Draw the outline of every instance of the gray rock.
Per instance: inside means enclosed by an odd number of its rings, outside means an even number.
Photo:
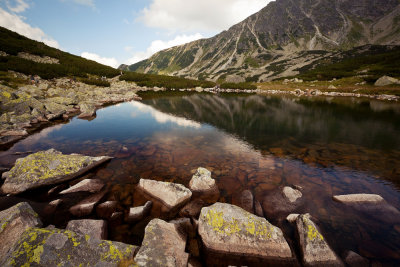
[[[216,203],[213,205],[202,209],[199,220],[199,233],[206,249],[211,251],[229,255],[243,256],[247,259],[257,259],[263,261],[264,264],[293,264],[295,259],[289,246],[285,239],[281,230],[271,224],[264,218],[258,217],[236,206],[222,203]]]
[[[195,197],[199,197],[201,198],[208,203],[214,203],[218,200],[220,193],[215,181],[211,176],[211,172],[208,170],[204,168],[200,167],[193,176],[189,183],[189,189],[193,192],[193,196]]]
[[[102,220],[93,220],[85,219],[83,220],[73,220],[68,222],[66,229],[76,233],[79,233],[84,235],[88,235],[94,238],[101,239],[107,239],[107,225],[106,221]]]
[[[65,155],[51,148],[50,150],[37,152],[26,157],[18,160],[13,168],[8,172],[2,174],[5,181],[1,189],[6,194],[17,194],[27,190],[37,188],[42,186],[55,184],[73,179],[95,167],[111,159],[110,157],[91,157],[77,154]]]
[[[189,255],[185,252],[186,240],[186,236],[184,236],[177,230],[175,225],[159,219],[154,219],[145,227],[145,234],[142,245],[134,259],[135,263],[139,266],[175,266],[180,267],[187,266]]]
[[[105,202],[100,204],[96,207],[96,211],[97,215],[101,218],[107,219],[111,218],[112,214],[117,210],[117,205],[118,205],[117,201],[107,201]]]
[[[395,84],[400,84],[400,80],[396,79],[392,77],[386,76],[382,76],[382,77],[378,79],[375,83],[375,86],[385,86]]]
[[[67,112],[68,108],[67,106],[59,104],[52,102],[46,101],[45,104],[46,110],[52,114],[50,114],[46,115],[46,118],[50,120],[55,119],[60,117]]]
[[[96,109],[95,105],[94,105],[90,103],[80,103],[79,105],[81,113],[78,117],[79,118],[87,118],[94,117],[96,114]]]
[[[383,203],[384,199],[380,196],[375,194],[351,194],[347,195],[341,195],[333,196],[334,200],[342,203],[351,205],[356,204],[376,204]]]
[[[169,209],[176,209],[182,206],[189,201],[192,195],[191,191],[182,185],[173,183],[163,182],[151,180],[144,179],[140,179],[139,184],[139,188],[151,196],[161,201]]]
[[[352,251],[348,251],[345,256],[344,259],[346,263],[349,267],[360,267],[369,266],[369,260],[363,257]]]
[[[309,214],[304,214],[297,217],[296,221],[296,225],[298,236],[298,240],[302,259],[304,266],[344,266],[339,258],[332,250],[327,243],[325,239],[320,232],[315,224],[311,220]]]
[[[21,237],[15,247],[14,251],[9,253],[8,259],[4,262],[2,266],[28,266],[32,265],[37,266],[119,266],[125,262],[131,262],[137,247],[117,242],[101,240],[85,235],[72,232],[67,230],[51,229],[29,228]]]
[[[77,204],[71,207],[69,210],[74,216],[80,217],[88,215],[92,212],[96,204],[103,198],[106,193],[105,191],[94,194],[83,200]]]
[[[80,192],[87,192],[94,193],[98,192],[104,187],[104,183],[101,180],[97,179],[84,179],[84,180],[69,188],[60,192],[60,194],[64,194]]]
[[[295,223],[299,215],[300,217],[300,214],[299,214],[291,214],[287,216],[286,220],[291,223]]]
[[[1,211],[0,212],[0,266],[4,266],[1,264],[6,258],[6,256],[14,246],[20,238],[26,229],[33,227],[38,227],[42,226],[42,222],[40,221],[39,217],[35,211],[31,207],[28,203],[22,202],[8,209]]]
[[[292,188],[287,186],[283,188],[283,195],[292,203],[296,202],[298,198],[300,198],[302,197],[302,193],[298,190]]]
[[[147,201],[144,206],[130,208],[128,216],[128,221],[131,222],[136,222],[141,220],[147,216],[150,213],[152,206],[153,203],[151,201]]]

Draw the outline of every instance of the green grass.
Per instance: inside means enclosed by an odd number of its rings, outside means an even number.
[[[0,57],[0,71],[5,71],[12,70],[23,73],[27,75],[35,74],[45,79],[47,79],[70,76],[85,77],[89,74],[99,76],[114,77],[118,75],[119,71],[111,67],[103,65],[93,61],[82,58],[48,46],[43,43],[32,40],[4,28],[0,26],[0,50],[5,52],[10,55],[6,57]],[[35,62],[17,57],[19,52],[24,52],[40,56],[48,56],[54,58],[59,59],[60,64],[44,64]]]
[[[187,79],[173,76],[159,75],[151,74],[147,74],[132,72],[128,72],[120,76],[120,80],[129,81],[134,82],[140,86],[153,87],[163,87],[169,89],[179,89],[192,88],[197,87],[210,88],[215,86],[214,82],[207,81],[203,81]]]
[[[244,90],[249,89],[253,90],[257,89],[257,86],[252,83],[246,82],[242,82],[244,83],[222,83],[220,86],[221,89],[237,89]]]

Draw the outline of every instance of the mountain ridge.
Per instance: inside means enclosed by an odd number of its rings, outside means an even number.
[[[336,0],[332,1],[324,0],[315,1],[307,0],[278,0],[269,3],[266,7],[237,24],[211,38],[199,40],[158,52],[148,59],[124,68],[126,70],[148,73],[163,74],[216,81],[221,78],[231,82],[238,82],[246,80],[263,81],[299,74],[297,70],[325,57],[329,58],[334,52],[348,50],[358,46],[369,44],[386,45],[400,45],[400,2],[396,0],[363,0],[359,1],[347,0]]]

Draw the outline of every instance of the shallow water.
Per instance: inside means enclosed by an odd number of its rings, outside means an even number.
[[[400,210],[400,104],[351,98],[306,98],[200,94],[148,93],[143,95],[143,101],[115,105],[98,111],[96,119],[89,121],[74,119],[69,123],[47,128],[15,144],[10,150],[0,153],[0,166],[12,166],[17,158],[16,152],[36,151],[54,148],[65,153],[80,153],[94,156],[103,155],[114,156],[113,160],[105,166],[97,169],[84,177],[99,178],[106,182],[109,190],[107,198],[118,200],[120,209],[127,213],[129,207],[141,205],[146,201],[144,196],[136,192],[135,187],[140,177],[181,183],[187,186],[194,170],[201,166],[210,169],[222,193],[219,201],[237,204],[241,191],[249,189],[261,204],[268,201],[268,196],[278,188],[287,185],[297,185],[303,188],[304,203],[296,212],[309,213],[314,217],[332,247],[340,254],[350,249],[367,257],[394,264],[400,261],[400,224],[389,223],[385,218],[370,217],[352,210],[332,201],[332,195],[351,193],[369,193],[380,194],[393,206]],[[145,224],[133,225],[123,223],[109,228],[111,239],[140,244]],[[24,194],[17,199],[0,198],[0,209],[22,199],[28,199],[38,209],[56,197],[47,197],[45,189]],[[66,206],[63,212],[45,215],[45,223],[63,227],[69,217]],[[293,230],[284,220],[285,216],[279,213],[266,215],[267,219],[283,228],[288,239],[293,238]]]

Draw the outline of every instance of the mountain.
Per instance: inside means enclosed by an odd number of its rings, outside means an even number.
[[[211,38],[196,41],[164,50],[157,53],[148,59],[124,68],[126,70],[148,73],[164,74],[210,80],[224,79],[230,82],[246,81],[262,81],[300,74],[299,69],[304,68],[316,61],[322,61],[334,57],[340,57],[339,52],[368,44],[383,45],[400,45],[400,2],[396,0],[278,0],[268,4],[265,8],[229,29]]]

